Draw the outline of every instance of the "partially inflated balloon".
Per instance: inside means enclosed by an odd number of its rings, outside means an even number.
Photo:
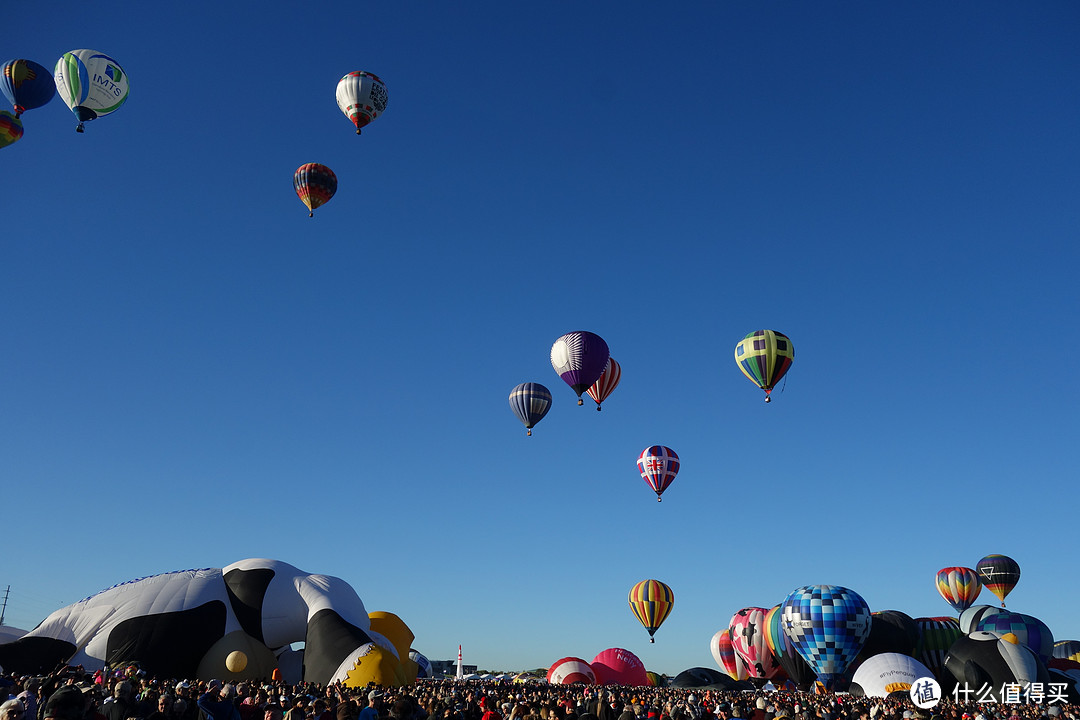
[[[914,619],[920,631],[919,640],[916,648],[915,657],[932,671],[939,681],[945,682],[948,678],[944,674],[945,657],[953,643],[962,636],[959,622],[956,618],[940,616],[942,617],[922,617]]]
[[[113,58],[93,50],[79,49],[64,54],[57,62],[54,72],[54,81],[59,95],[79,120],[77,132],[83,132],[83,124],[88,121],[105,116],[119,109],[128,98],[129,86],[127,74]]]
[[[553,368],[578,396],[578,404],[583,405],[581,395],[600,378],[606,367],[610,355],[607,343],[598,335],[585,331],[577,331],[562,336],[556,340],[551,349],[550,358]]]
[[[782,605],[776,605],[767,612],[762,625],[768,647],[792,682],[801,690],[806,690],[815,679],[815,673],[797,651],[789,638],[782,628]]]
[[[326,166],[318,163],[308,163],[299,167],[294,174],[294,190],[299,198],[309,210],[309,217],[313,217],[313,210],[323,205],[331,199],[336,192],[338,182],[336,176],[332,170]]]
[[[766,392],[765,402],[771,402],[771,391],[789,369],[793,361],[794,355],[793,345],[787,336],[772,330],[759,330],[749,334],[736,345],[734,356],[737,364],[745,376]]]
[[[960,629],[962,634],[966,635],[976,631],[978,623],[985,618],[995,614],[1007,611],[1002,608],[990,605],[981,604],[971,606],[961,613],[958,619]]]
[[[610,648],[598,654],[590,664],[597,677],[597,684],[606,685],[612,684],[634,686],[644,686],[648,683],[644,664],[636,655],[628,650],[621,648]]]
[[[361,129],[375,119],[385,110],[388,100],[388,96],[385,84],[374,74],[362,71],[354,71],[339,79],[336,90],[336,98],[339,109],[355,124],[357,134],[361,134]]]
[[[1002,635],[1010,633],[1016,637],[1017,641],[1033,650],[1045,664],[1053,655],[1053,647],[1054,643],[1052,632],[1044,622],[1033,616],[1009,611],[1003,611],[991,615],[985,616],[976,624],[975,631],[993,632]]]
[[[939,593],[959,614],[971,606],[977,598],[982,588],[977,572],[973,569],[964,567],[945,567],[936,574],[936,586]]]
[[[710,642],[710,651],[718,666],[730,677],[734,680],[739,681],[748,679],[749,673],[744,662],[735,651],[731,639],[731,631],[729,626],[715,633]]]
[[[6,62],[0,70],[0,90],[12,104],[17,118],[27,110],[40,107],[48,103],[56,93],[56,87],[51,74],[44,66],[26,59],[16,59]]]
[[[587,391],[589,395],[597,404],[597,410],[601,411],[601,404],[612,392],[619,384],[621,377],[621,368],[614,358],[609,357],[607,366],[599,378]]]
[[[732,645],[735,651],[743,660],[747,667],[751,678],[768,679],[777,674],[782,668],[768,647],[764,631],[764,622],[768,610],[758,607],[742,608],[734,614],[729,624]]]
[[[547,675],[547,681],[552,684],[573,684],[578,683],[591,685],[596,684],[596,676],[594,670],[587,661],[576,657],[565,657],[558,660],[550,666]]]
[[[662,500],[662,494],[673,482],[681,466],[678,455],[669,447],[656,445],[646,448],[639,456],[637,463],[641,476],[657,495],[658,503]]]
[[[1005,608],[1005,598],[1013,589],[1020,579],[1020,566],[1012,559],[1007,556],[998,554],[993,554],[985,557],[977,564],[976,570],[983,584],[1001,600],[1001,605]]]
[[[523,423],[527,430],[527,435],[531,436],[533,427],[545,416],[551,407],[552,397],[550,391],[540,383],[522,383],[514,387],[509,396],[509,404],[516,417]]]
[[[914,658],[900,653],[881,653],[872,656],[860,664],[853,675],[851,693],[866,697],[887,697],[893,693],[903,693],[902,698],[906,700],[911,687],[918,679],[931,676],[930,670]]]
[[[978,689],[980,702],[1007,702],[1002,694],[1007,684],[1018,684],[1021,688],[1035,682],[1045,687],[1051,681],[1046,667],[1034,652],[1025,646],[993,633],[978,631],[957,639],[949,649],[943,664],[945,670],[960,683],[966,683],[969,689]]]
[[[4,111],[0,111],[0,148],[8,146],[19,140],[23,135],[23,128],[21,120],[11,113]]]
[[[1069,660],[1080,662],[1080,641],[1074,640],[1059,641],[1054,643],[1052,653],[1054,658]]]
[[[787,597],[782,606],[782,627],[797,651],[817,674],[818,678],[827,686],[840,678],[860,651],[871,629],[871,615],[868,605],[858,593],[844,587],[828,585],[811,585],[798,588]]]
[[[631,609],[635,616],[648,631],[650,638],[650,642],[654,642],[653,635],[662,624],[673,608],[674,598],[671,588],[658,580],[648,579],[636,583],[631,589],[628,596],[628,601]]]

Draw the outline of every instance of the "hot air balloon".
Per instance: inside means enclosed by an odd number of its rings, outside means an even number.
[[[613,684],[631,686],[646,686],[648,682],[644,665],[640,659],[631,651],[621,648],[610,648],[601,652],[589,663],[596,674],[597,684],[602,685]]]
[[[727,675],[736,681],[747,680],[749,676],[748,669],[740,656],[736,653],[732,644],[730,626],[715,633],[710,642],[710,650],[713,657],[720,668],[724,670]]]
[[[796,650],[817,674],[819,680],[828,686],[838,680],[858,654],[871,630],[871,615],[868,605],[858,593],[844,587],[828,585],[810,585],[798,588],[787,597],[782,605],[781,622],[783,630],[791,640]]]
[[[578,405],[584,405],[580,395],[587,390],[600,378],[607,366],[609,358],[609,350],[606,342],[596,334],[584,330],[566,334],[557,339],[551,348],[550,357],[552,366],[562,379],[574,390],[578,397]]]
[[[793,345],[788,337],[778,332],[770,330],[759,330],[749,334],[736,345],[734,356],[737,364],[745,376],[766,392],[765,403],[771,402],[771,391],[789,369],[793,361],[794,355]]]
[[[894,610],[875,611],[871,615],[871,631],[856,661],[855,666],[861,661],[878,654],[895,653],[914,656],[919,637],[919,629],[914,619],[905,613]]]
[[[594,671],[587,661],[576,657],[566,657],[558,660],[550,666],[547,676],[547,681],[552,684],[572,684],[579,683],[591,685],[596,684],[596,676]]]
[[[975,632],[993,632],[1001,635],[1012,634],[1018,642],[1028,647],[1037,654],[1045,664],[1053,655],[1053,648],[1054,642],[1052,632],[1044,622],[1033,616],[1009,611],[1004,611],[986,616],[979,620],[975,627]]]
[[[980,593],[982,587],[977,573],[974,569],[963,567],[945,567],[936,574],[936,584],[939,594],[960,614],[973,604]]]
[[[300,200],[309,208],[309,217],[313,217],[313,210],[323,205],[333,197],[337,189],[337,178],[333,171],[326,166],[318,163],[306,163],[298,168],[294,174],[293,182],[295,191]]]
[[[527,435],[532,436],[531,428],[542,419],[550,409],[552,398],[550,391],[540,383],[522,383],[513,388],[509,396],[509,404],[514,413],[527,429]]]
[[[941,617],[922,617],[914,619],[919,629],[919,640],[916,647],[915,658],[929,668],[940,681],[947,680],[944,670],[945,656],[954,642],[963,635],[960,629],[960,624],[956,618],[940,616]]]
[[[913,657],[899,653],[878,653],[868,658],[857,667],[852,679],[852,687],[848,689],[856,696],[871,697],[887,697],[894,693],[902,693],[901,698],[906,700],[911,687],[918,679],[931,676],[931,671]]]
[[[597,411],[601,411],[601,404],[613,391],[618,385],[621,378],[621,367],[613,358],[609,357],[606,368],[596,382],[592,384],[587,391],[589,395],[597,404]]]
[[[972,606],[961,613],[958,619],[960,629],[962,633],[966,635],[976,631],[978,623],[985,618],[995,614],[1007,611],[1002,608],[990,605],[981,604]]]
[[[77,132],[83,132],[85,122],[110,114],[120,108],[128,98],[129,86],[127,74],[114,59],[95,50],[79,49],[64,54],[57,62],[54,72],[54,83],[61,98],[68,106],[79,121]]]
[[[943,663],[944,669],[960,683],[965,683],[969,689],[979,690],[979,702],[1006,702],[1002,694],[1006,685],[1017,684],[1021,687],[1036,683],[1045,687],[1051,680],[1044,664],[1031,649],[1010,639],[991,632],[978,631],[958,638],[949,648]]]
[[[336,98],[339,109],[355,124],[357,135],[361,134],[361,129],[375,119],[385,110],[388,100],[386,85],[374,73],[355,71],[347,74],[339,80],[336,90]]]
[[[790,679],[798,688],[804,690],[808,688],[815,678],[815,673],[798,652],[782,628],[782,605],[776,605],[766,613],[762,626],[767,646]]]
[[[1080,662],[1080,641],[1073,640],[1056,641],[1053,646],[1052,653],[1054,658],[1069,660]]]
[[[672,610],[674,601],[673,593],[670,587],[660,581],[652,579],[648,579],[636,583],[631,589],[628,596],[628,601],[631,609],[635,616],[648,632],[650,637],[650,643],[653,643],[656,630],[660,627]]]
[[[642,451],[637,461],[638,468],[642,477],[657,495],[658,502],[662,501],[661,495],[674,480],[680,468],[679,456],[670,448],[658,445],[649,447]]]
[[[16,119],[27,110],[40,107],[48,103],[56,93],[56,87],[51,74],[44,66],[26,59],[14,59],[5,63],[0,71],[0,91],[13,104]]]
[[[980,560],[976,567],[977,572],[984,585],[1001,600],[1001,606],[1005,607],[1005,598],[1012,590],[1020,579],[1020,567],[1014,560],[1004,555],[993,554],[987,556]]]
[[[13,114],[6,111],[0,111],[0,148],[10,145],[19,140],[23,135],[23,128],[21,120]]]
[[[732,645],[736,653],[742,658],[748,669],[750,679],[768,679],[777,674],[782,668],[767,646],[764,630],[764,622],[767,612],[766,608],[748,607],[739,610],[733,616],[729,624]]]

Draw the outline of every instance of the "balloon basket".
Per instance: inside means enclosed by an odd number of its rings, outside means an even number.
[[[583,401],[580,397],[577,402],[577,403],[579,406],[583,406]]]
[[[84,125],[81,123],[77,126],[76,131],[78,133],[84,133]]]
[[[597,408],[595,409],[599,412],[601,411],[602,407],[598,404]]]
[[[309,211],[309,217],[313,217],[313,211]]]
[[[654,638],[650,637],[650,643],[654,643],[655,642]]]
[[[531,429],[527,429],[527,436],[532,436]]]

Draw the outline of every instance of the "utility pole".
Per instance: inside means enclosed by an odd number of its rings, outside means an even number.
[[[10,585],[8,585],[5,591],[3,599],[3,603],[0,607],[0,626],[4,626],[4,616],[6,612],[6,606],[8,598],[10,591]]]

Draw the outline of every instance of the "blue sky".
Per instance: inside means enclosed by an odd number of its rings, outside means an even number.
[[[23,115],[26,136],[0,153],[7,184],[0,252],[0,461],[8,543],[0,585],[11,587],[6,623],[28,629],[53,610],[125,579],[264,556],[348,580],[371,610],[397,612],[429,659],[451,659],[462,644],[467,664],[513,671],[624,646],[659,673],[713,665],[707,642],[742,606],[773,606],[803,583],[845,584],[874,608],[933,616],[951,613],[932,585],[936,570],[1001,552],[1018,560],[1024,572],[1008,606],[1041,617],[1061,640],[1079,637],[1070,517],[1078,498],[1072,449],[1078,436],[1075,321],[1080,150],[1075,3],[494,3],[176,4],[12,6],[0,30],[2,54],[52,65],[64,51],[87,47],[115,56],[132,80],[128,104],[79,133],[60,99]],[[585,329],[603,335],[624,372],[601,414],[577,402],[549,365],[549,347],[562,333]],[[736,368],[731,351],[744,334],[765,327],[789,334],[797,351],[786,385],[770,406]],[[386,111],[358,137],[333,100],[337,79],[354,69],[378,73],[390,92]],[[676,607],[652,645],[625,603],[630,586],[652,576],[673,587]],[[324,162],[339,176],[338,194],[311,219],[291,189],[292,172],[304,162]],[[673,447],[683,463],[660,505],[635,470],[637,454],[653,443]],[[528,439],[506,403],[511,387],[532,380],[554,392],[554,408]]]

